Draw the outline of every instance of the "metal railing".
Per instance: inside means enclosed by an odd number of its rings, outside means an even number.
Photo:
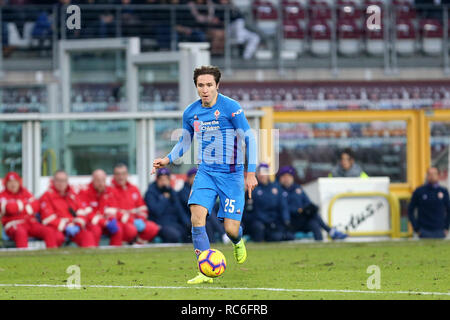
[[[224,22],[219,26],[192,27],[193,20],[189,17],[189,5],[80,5],[81,13],[81,30],[69,30],[66,26],[67,15],[65,6],[5,6],[0,9],[0,23],[2,27],[1,43],[3,53],[0,58],[0,68],[11,69],[54,69],[56,65],[57,51],[57,40],[62,39],[77,39],[111,37],[118,38],[122,37],[139,36],[144,50],[156,51],[161,50],[178,50],[177,45],[179,41],[185,41],[183,34],[177,31],[177,26],[190,26],[198,31],[197,40],[203,39],[211,40],[210,30],[228,28],[231,23],[230,6],[214,5],[215,10],[224,10]],[[330,6],[332,15],[329,20],[331,48],[327,56],[316,56],[311,51],[312,38],[307,26],[311,20],[308,7],[303,7],[307,15],[301,22],[304,27],[304,37],[298,40],[304,43],[306,50],[300,53],[296,59],[285,59],[282,55],[285,42],[283,25],[284,17],[284,10],[280,2],[275,8],[277,15],[275,30],[271,35],[260,29],[250,7],[242,9],[247,27],[261,38],[260,48],[268,48],[272,53],[272,58],[267,60],[261,59],[242,60],[240,52],[242,46],[229,36],[224,37],[223,52],[213,56],[212,62],[230,71],[240,68],[275,68],[282,72],[289,68],[330,68],[335,75],[340,68],[355,67],[383,67],[386,73],[394,73],[400,68],[411,66],[442,67],[445,72],[450,71],[450,60],[448,50],[448,6],[414,6],[418,16],[412,19],[416,37],[413,44],[414,50],[408,55],[403,55],[398,51],[400,40],[396,36],[396,10],[393,4],[388,3],[382,11],[384,28],[383,45],[383,53],[378,56],[371,55],[366,49],[367,40],[365,22],[367,18],[364,7],[357,8],[363,13],[358,21],[363,25],[361,36],[357,39],[360,50],[353,57],[340,53],[339,45],[343,43],[340,37],[338,7],[334,4]],[[443,32],[438,45],[441,51],[432,55],[423,51],[424,42],[420,32],[420,20],[432,17],[439,21]],[[203,5],[198,9],[207,10]]]

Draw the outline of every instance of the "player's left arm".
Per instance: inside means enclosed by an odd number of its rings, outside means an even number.
[[[257,144],[255,135],[249,124],[247,119],[244,114],[243,110],[240,105],[236,103],[230,107],[230,113],[231,121],[235,129],[240,140],[244,139],[246,146],[247,170],[247,175],[245,181],[246,186],[248,191],[249,197],[251,200],[251,194],[253,190],[258,184],[255,174],[258,159],[257,158]]]

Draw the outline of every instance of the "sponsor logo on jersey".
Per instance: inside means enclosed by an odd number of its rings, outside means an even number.
[[[241,112],[242,114],[242,109],[237,110],[239,111],[234,112],[231,114],[233,118],[234,116],[235,118],[235,116],[240,114]]]

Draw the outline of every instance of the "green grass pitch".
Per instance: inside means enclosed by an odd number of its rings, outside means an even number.
[[[222,300],[259,299],[450,299],[450,241],[392,241],[387,242],[301,243],[247,243],[248,257],[244,264],[238,265],[234,260],[231,245],[212,245],[224,253],[227,259],[227,269],[223,275],[215,280],[213,284],[191,286],[185,283],[197,273],[192,245],[164,247],[91,249],[63,248],[52,250],[0,252],[0,299],[190,299],[218,299]],[[81,289],[69,289],[66,285],[69,275],[66,271],[70,265],[78,265],[80,269]],[[371,274],[366,272],[370,265],[379,266],[381,289],[369,289],[366,285]],[[33,286],[10,286],[24,284]]]

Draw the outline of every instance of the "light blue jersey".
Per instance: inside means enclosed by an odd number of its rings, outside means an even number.
[[[216,103],[211,107],[203,107],[200,99],[187,107],[183,114],[183,135],[168,156],[171,163],[180,158],[190,148],[194,134],[199,144],[198,152],[199,168],[192,187],[188,205],[195,204],[200,205],[208,209],[208,213],[211,212],[218,196],[220,200],[220,204],[217,216],[220,220],[226,218],[241,221],[245,202],[244,176],[243,171],[244,167],[243,142],[246,144],[247,172],[255,172],[257,161],[257,150],[255,136],[251,130],[247,120],[239,103],[232,99],[219,93]]]
[[[251,129],[241,107],[238,102],[219,93],[216,102],[212,107],[203,107],[200,99],[188,106],[183,113],[183,134],[178,142],[167,156],[171,163],[182,157],[190,148],[194,134],[199,144],[198,152],[199,170],[204,170],[210,173],[219,172],[223,173],[243,171],[244,165],[243,141],[246,145],[245,152],[247,159],[247,172],[255,172],[257,161],[257,151],[255,135]]]

